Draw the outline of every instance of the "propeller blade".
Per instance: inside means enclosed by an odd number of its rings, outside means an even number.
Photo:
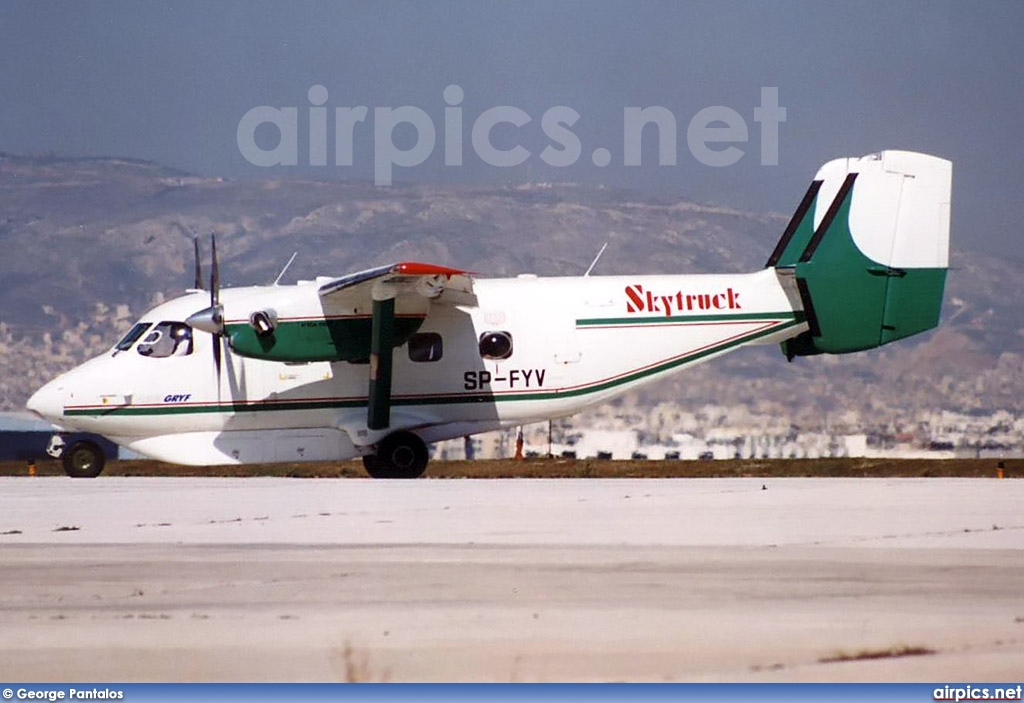
[[[217,331],[213,335],[213,353],[218,392],[218,400],[220,397],[220,388],[222,353],[222,339],[224,327],[223,309],[219,301],[219,266],[217,254],[215,233],[211,232],[211,268],[210,287],[212,320]]]
[[[220,335],[215,334],[213,337],[213,353],[214,365],[217,378],[218,392],[219,394],[219,389],[221,373],[221,360],[222,352]]]
[[[198,290],[202,290],[203,283],[202,280],[200,254],[198,236],[193,236],[194,250],[194,289]]]
[[[215,234],[211,233],[211,255],[212,259],[211,268],[211,307],[217,307],[219,304],[219,269],[216,246]]]

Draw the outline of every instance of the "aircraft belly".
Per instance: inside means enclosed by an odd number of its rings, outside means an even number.
[[[137,439],[126,444],[129,449],[158,460],[193,466],[285,462],[329,461],[353,458],[359,454],[345,432],[331,428],[313,428],[273,429],[266,428],[258,430],[238,430],[222,432],[192,432],[163,435]]]

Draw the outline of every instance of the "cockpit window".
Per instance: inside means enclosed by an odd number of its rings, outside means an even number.
[[[149,322],[138,322],[129,331],[117,344],[115,349],[119,351],[127,351],[136,342],[151,325]]]
[[[136,351],[141,355],[154,358],[162,358],[174,356],[184,356],[192,353],[193,347],[191,328],[186,323],[165,321],[157,324],[139,344]]]

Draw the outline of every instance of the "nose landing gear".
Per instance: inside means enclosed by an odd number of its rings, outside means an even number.
[[[105,465],[105,456],[101,447],[89,440],[77,440],[63,450],[62,462],[65,473],[71,478],[95,478],[101,473]]]

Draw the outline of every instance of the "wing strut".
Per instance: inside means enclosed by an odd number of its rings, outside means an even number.
[[[371,338],[371,348],[369,372],[368,411],[367,425],[370,430],[382,430],[390,427],[390,416],[394,338],[394,321],[395,299],[390,298],[383,300],[373,300]]]

